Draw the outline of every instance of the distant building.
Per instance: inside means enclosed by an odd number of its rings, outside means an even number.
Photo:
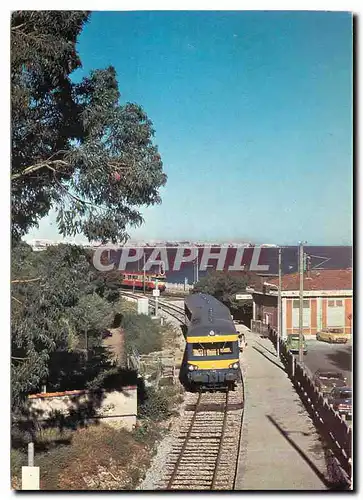
[[[341,328],[345,334],[352,334],[352,302],[353,298],[352,275],[352,269],[322,269],[320,270],[313,270],[304,276],[303,325],[303,333],[307,336],[315,336],[317,332],[327,328]],[[299,273],[283,275],[281,292],[282,302],[282,319],[281,334],[283,338],[292,333],[298,333],[299,329]],[[278,278],[273,278],[248,291],[252,293],[253,299],[253,319],[262,321],[273,328],[277,328],[277,310]]]
[[[25,240],[27,244],[31,246],[34,251],[42,251],[46,249],[47,247],[57,245],[58,243],[51,240],[41,239],[36,239],[32,240]]]

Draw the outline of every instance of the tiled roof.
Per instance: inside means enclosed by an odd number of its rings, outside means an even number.
[[[304,278],[304,290],[308,291],[333,290],[352,290],[353,286],[352,279],[352,269],[342,269],[336,270],[330,269],[314,270],[310,271],[310,278],[305,271]],[[295,273],[291,274],[285,275],[282,278],[282,291],[291,291],[299,290],[300,282],[299,273]],[[266,280],[267,282],[278,286],[278,277]]]
[[[45,398],[61,397],[66,396],[70,397],[75,396],[79,396],[85,394],[91,393],[93,391],[87,390],[75,390],[71,391],[58,392],[48,393],[40,393],[28,395],[28,399]],[[131,385],[133,386],[125,386],[121,388],[119,389],[123,391],[126,390],[137,389],[137,386]],[[100,391],[105,392],[103,389]]]

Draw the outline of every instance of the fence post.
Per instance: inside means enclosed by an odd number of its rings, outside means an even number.
[[[28,467],[33,467],[34,465],[34,444],[35,443],[31,442],[29,443],[28,444]]]
[[[40,490],[40,474],[39,467],[34,467],[34,442],[30,442],[28,445],[28,466],[22,466],[22,490],[26,491],[27,490]]]

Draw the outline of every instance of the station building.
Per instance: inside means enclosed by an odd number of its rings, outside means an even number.
[[[303,332],[306,337],[315,336],[317,332],[329,328],[338,328],[347,335],[352,335],[352,306],[353,296],[352,269],[322,269],[309,271],[304,275],[303,326]],[[299,272],[282,276],[281,298],[282,306],[282,319],[281,335],[284,339],[290,334],[299,332],[299,293],[300,283]],[[274,278],[262,282],[261,286],[247,289],[253,296],[253,319],[268,324],[273,328],[277,328],[277,316],[278,278]]]

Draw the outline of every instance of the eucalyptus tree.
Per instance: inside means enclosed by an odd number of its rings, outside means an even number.
[[[19,407],[26,394],[39,390],[42,381],[47,380],[51,363],[60,356],[55,357],[54,353],[82,351],[83,336],[86,329],[94,336],[100,333],[101,329],[112,325],[114,305],[98,294],[98,284],[89,264],[89,257],[83,248],[70,245],[61,245],[49,248],[43,252],[35,252],[24,242],[14,247],[12,254],[12,279],[11,294],[12,302],[11,321],[11,347],[12,397],[13,407]]]
[[[12,234],[17,241],[54,208],[57,213],[57,226],[62,235],[84,234],[89,240],[110,241],[121,241],[127,238],[126,226],[140,225],[143,220],[137,207],[160,203],[159,189],[166,181],[158,148],[154,143],[154,129],[151,121],[140,105],[133,103],[121,103],[116,73],[113,67],[95,69],[78,81],[72,76],[83,67],[77,50],[77,41],[91,14],[86,11],[14,11],[11,17],[11,89],[12,147]]]

